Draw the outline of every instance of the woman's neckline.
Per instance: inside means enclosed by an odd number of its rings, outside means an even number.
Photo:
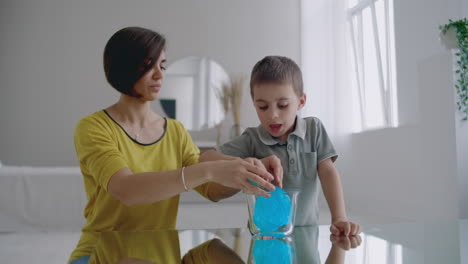
[[[126,130],[122,127],[122,125],[117,122],[107,111],[106,109],[101,110],[105,113],[105,115],[109,117],[125,134],[125,135],[135,143],[144,146],[148,146],[153,145],[157,143],[163,139],[166,133],[167,129],[167,118],[163,117],[162,118],[164,119],[164,123],[163,132],[161,136],[153,142],[149,143],[142,143],[136,140],[128,134]]]

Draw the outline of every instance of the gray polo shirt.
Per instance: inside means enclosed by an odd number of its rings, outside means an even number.
[[[323,125],[318,118],[314,117],[301,118],[297,117],[296,122],[295,130],[288,135],[287,142],[282,142],[270,135],[262,126],[247,128],[242,135],[218,147],[217,150],[225,154],[242,158],[253,157],[260,159],[272,155],[276,155],[281,161],[284,170],[283,185],[283,189],[301,189],[298,201],[295,224],[296,226],[318,224],[319,209],[318,207],[319,181],[317,175],[317,165],[322,161],[330,157],[334,162],[338,156],[331,142]]]

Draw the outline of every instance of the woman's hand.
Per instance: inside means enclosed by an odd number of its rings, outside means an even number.
[[[275,156],[276,155],[271,155],[260,160],[255,158],[248,158],[244,159],[253,165],[265,170],[269,172],[274,177],[273,184],[282,188],[283,172],[283,170],[280,159]]]
[[[211,181],[229,187],[242,190],[259,196],[270,197],[271,195],[266,191],[261,188],[272,191],[275,189],[274,185],[269,182],[274,180],[274,178],[265,168],[262,162],[256,159],[250,158],[245,160],[239,159],[210,162],[208,169]],[[259,185],[258,187],[251,183],[249,180]]]
[[[250,157],[249,158],[245,158],[244,160],[255,166],[256,166],[261,169],[267,170],[263,163],[259,159]]]

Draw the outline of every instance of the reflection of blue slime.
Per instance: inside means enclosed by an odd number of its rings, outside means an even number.
[[[275,232],[281,227],[289,223],[291,216],[291,200],[284,190],[276,186],[276,190],[269,192],[272,194],[270,198],[266,198],[261,196],[257,196],[255,205],[254,214],[253,220],[255,224],[260,230],[261,233],[266,232]],[[253,184],[258,186],[256,183],[252,182]]]
[[[276,239],[270,239],[266,240],[256,240],[254,245],[253,252],[254,259],[256,264],[277,264],[292,263],[293,248],[288,244],[280,240]]]

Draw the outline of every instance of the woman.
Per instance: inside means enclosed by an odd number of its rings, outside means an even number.
[[[267,190],[273,190],[274,186],[269,182],[275,178],[264,168],[272,168],[277,182],[281,176],[281,166],[278,159],[274,156],[266,158],[261,161],[253,159],[244,160],[233,158],[232,160],[199,162],[199,150],[192,141],[190,136],[181,123],[175,120],[162,117],[151,110],[150,103],[157,99],[164,80],[165,60],[165,38],[154,31],[137,27],[129,27],[117,31],[107,43],[104,52],[104,67],[106,77],[111,86],[121,93],[120,99],[115,104],[82,119],[78,122],[75,133],[75,146],[81,169],[88,201],[84,211],[86,221],[81,238],[71,256],[72,263],[86,263],[100,232],[115,230],[144,230],[162,228],[175,228],[180,193],[192,188],[208,199],[215,201],[231,196],[240,189],[269,197]],[[249,179],[262,186],[265,190],[250,184]]]

